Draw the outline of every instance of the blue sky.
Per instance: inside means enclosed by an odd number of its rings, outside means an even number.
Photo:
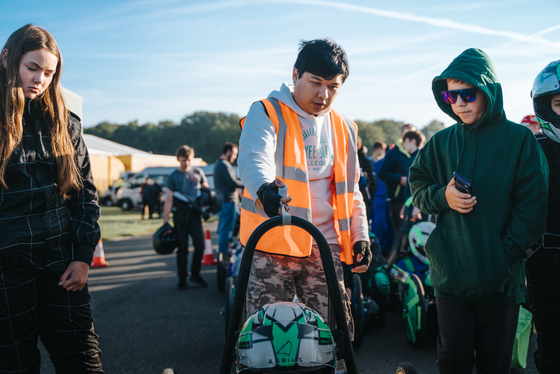
[[[284,82],[290,82],[299,40],[331,37],[347,51],[350,64],[350,75],[333,106],[349,118],[371,121],[385,118],[412,123],[421,127],[436,118],[449,126],[453,121],[438,109],[431,91],[431,81],[462,51],[471,47],[481,48],[492,58],[503,86],[506,113],[511,120],[518,122],[533,110],[529,94],[534,77],[551,61],[560,59],[560,7],[557,0],[526,0],[453,2],[436,0],[394,1],[245,0],[215,1],[144,0],[136,1],[103,0],[87,1],[1,0],[0,5],[0,38],[2,45],[13,31],[27,23],[35,23],[51,31],[57,39],[64,58],[63,85],[84,98],[83,121],[86,128],[105,120],[122,124],[135,119],[141,124],[169,119],[178,122],[185,116],[196,111],[219,111],[245,115],[252,102],[264,98]]]

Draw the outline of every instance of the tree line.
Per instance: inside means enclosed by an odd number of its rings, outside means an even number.
[[[93,135],[155,154],[174,155],[177,148],[185,144],[194,148],[196,157],[200,157],[208,163],[214,163],[220,156],[223,144],[228,141],[238,143],[241,132],[238,115],[219,112],[208,112],[202,111],[188,115],[182,119],[180,124],[168,120],[140,125],[137,121],[132,121],[125,124],[102,122],[94,126],[84,129],[84,133]],[[400,130],[404,122],[383,119],[377,121],[369,122],[356,120],[363,143],[371,152],[374,142],[381,141],[388,144],[397,142],[400,136]],[[434,120],[422,129],[427,139],[444,127],[442,123]]]

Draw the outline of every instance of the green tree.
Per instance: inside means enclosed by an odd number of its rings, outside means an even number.
[[[214,162],[220,157],[223,144],[228,141],[238,144],[241,129],[239,123],[240,117],[234,114],[203,112],[197,112],[184,118],[179,126],[181,133],[184,138],[185,143],[194,148],[196,157],[201,157],[206,161],[210,163]]]
[[[401,127],[405,124],[403,122],[384,119],[371,122],[369,122],[358,120],[355,121],[358,127],[358,134],[362,139],[364,145],[371,151],[375,142],[384,142],[388,144],[397,142],[400,138]]]
[[[379,141],[386,142],[386,135],[381,127],[376,125],[372,122],[368,122],[357,120],[355,122],[358,127],[358,134],[362,139],[363,145],[371,152],[374,143]]]
[[[201,112],[197,112],[182,119],[180,126],[168,120],[158,122],[158,124],[148,123],[140,126],[137,121],[132,121],[122,125],[104,122],[92,127],[84,129],[84,133],[94,135],[142,150],[156,154],[174,155],[177,148],[186,144],[194,148],[196,157],[200,157],[209,163],[213,163],[220,157],[223,144],[227,141],[238,143],[240,133],[239,118],[236,114]]]
[[[228,141],[238,144],[241,131],[239,124],[240,116],[221,112],[209,112],[201,111],[185,116],[179,125],[169,120],[159,121],[157,125],[153,123],[147,123],[141,126],[136,120],[121,125],[104,121],[95,126],[84,129],[84,133],[94,135],[149,152],[156,154],[174,155],[177,148],[185,144],[194,148],[196,157],[200,157],[209,163],[215,162],[220,156],[223,144]],[[375,142],[396,143],[400,138],[400,131],[405,122],[383,119],[370,122],[359,120],[355,121],[358,127],[358,133],[362,139],[365,146],[371,151]],[[422,130],[428,139],[436,132],[443,128],[443,123],[434,120]]]
[[[93,135],[107,139],[111,139],[113,136],[119,125],[118,124],[114,124],[107,122],[104,121],[95,126],[87,128],[84,129],[84,133]]]
[[[426,137],[426,140],[428,140],[437,132],[443,129],[444,128],[444,124],[443,123],[436,120],[432,120],[429,124],[422,129],[422,131]]]
[[[381,120],[375,121],[373,123],[383,129],[386,136],[385,142],[388,144],[392,143],[396,143],[399,141],[401,134],[401,129],[405,122],[400,121],[396,121],[385,119]]]

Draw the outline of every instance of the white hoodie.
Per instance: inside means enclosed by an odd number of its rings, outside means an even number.
[[[333,201],[331,184],[333,176],[334,152],[334,143],[329,111],[316,116],[308,114],[297,105],[292,95],[294,86],[283,84],[279,91],[273,91],[268,98],[275,98],[288,106],[298,114],[304,140],[310,186],[312,221],[321,231],[329,244],[339,244],[334,224],[334,212],[332,206]],[[271,183],[276,177],[274,156],[276,148],[275,129],[261,102],[256,102],[251,107],[245,121],[239,144],[238,168],[242,182],[254,201],[258,200],[257,193],[258,189],[265,183]],[[359,241],[369,241],[366,212],[362,197],[356,180],[351,218],[351,237],[352,243]],[[263,216],[267,217],[265,213],[255,205],[256,210]],[[357,155],[355,165],[359,167]]]

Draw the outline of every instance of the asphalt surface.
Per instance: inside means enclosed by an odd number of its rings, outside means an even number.
[[[151,245],[151,236],[147,235],[103,243],[110,267],[90,270],[89,285],[96,331],[99,335],[103,367],[106,374],[159,374],[166,368],[174,368],[178,374],[218,373],[225,341],[224,317],[220,314],[224,306],[224,294],[218,291],[216,279],[216,266],[203,266],[201,275],[208,281],[208,289],[190,283],[188,290],[182,291],[177,288],[176,264],[175,255],[164,256],[156,254]],[[384,326],[368,328],[361,347],[354,352],[359,373],[384,374],[394,373],[399,363],[405,361],[412,363],[420,374],[437,373],[436,335],[427,335],[420,349],[413,348],[408,344],[400,315],[395,311],[389,311]],[[536,347],[534,334],[531,340],[528,368],[513,373],[538,374],[533,364],[532,354]],[[55,374],[46,350],[42,347],[42,373]],[[214,250],[217,250],[216,222],[204,226],[212,232]]]

